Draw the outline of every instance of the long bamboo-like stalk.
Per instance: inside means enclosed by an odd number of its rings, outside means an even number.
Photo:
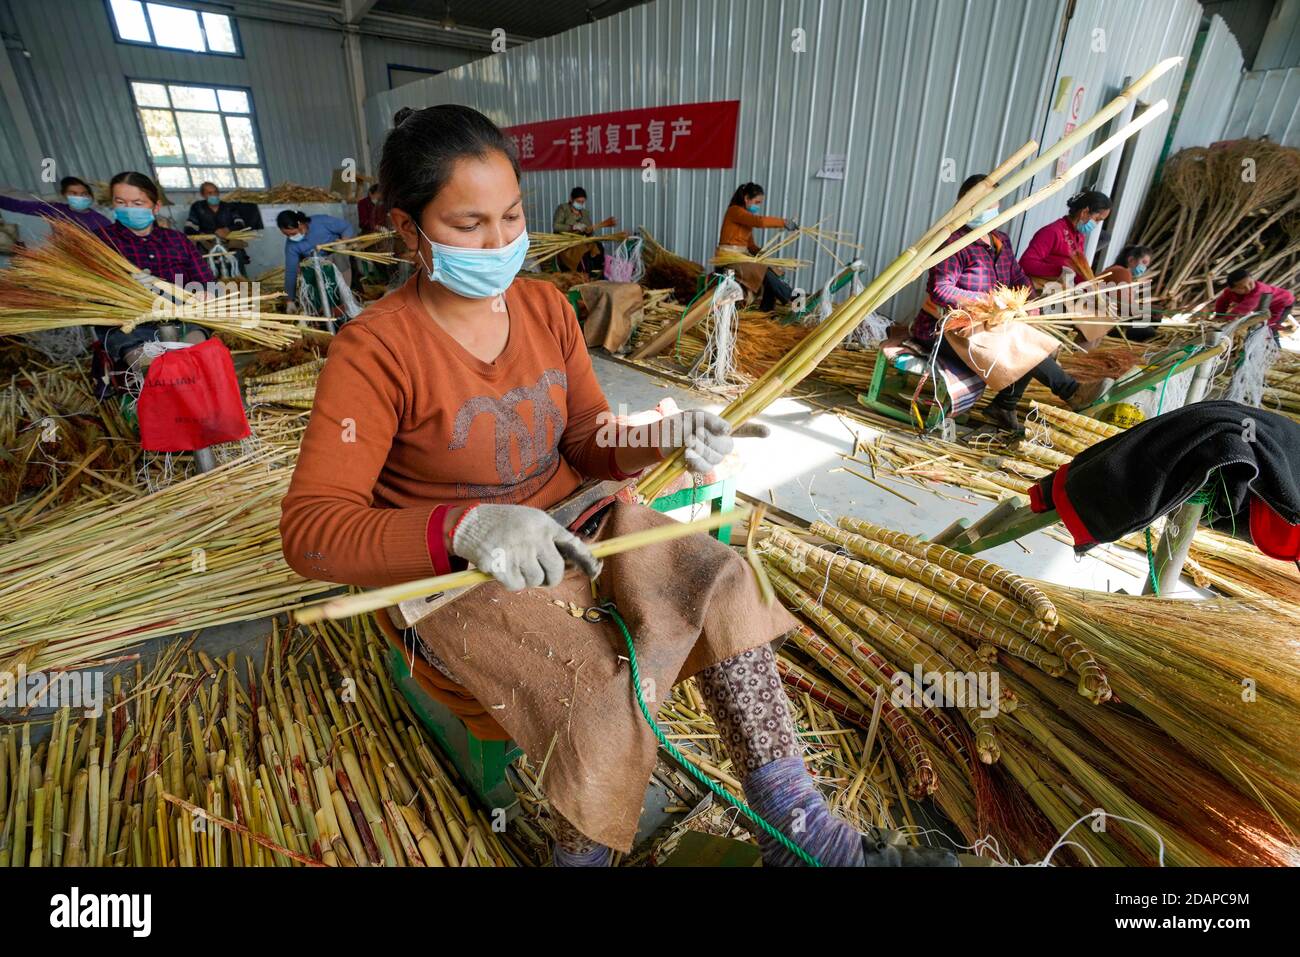
[[[424,579],[349,596],[344,596],[295,610],[295,619],[304,624],[351,616],[388,607],[406,601],[492,581],[491,573],[471,569],[464,571]],[[599,559],[623,552],[705,532],[734,523],[750,514],[749,506],[739,506],[729,511],[717,513],[694,521],[660,526],[593,543],[590,549],[593,556]]]
[[[723,417],[734,426],[745,422],[806,377],[835,346],[867,314],[918,276],[954,228],[969,218],[970,213],[1010,194],[1123,110],[1143,90],[1182,60],[1172,57],[1153,67],[1094,115],[1014,175],[1004,179],[1033,149],[1029,144],[992,173],[930,228],[918,243],[906,250],[857,296],[721,412]],[[682,471],[683,456],[680,450],[645,476],[636,487],[639,495],[650,501]],[[1154,118],[1143,115],[1096,149],[1069,168],[1071,180]],[[1022,212],[1063,187],[1068,180],[1062,176],[1015,207]],[[1008,218],[999,217],[989,224],[970,231],[960,241],[965,244],[976,241]],[[950,244],[946,256],[962,247]]]

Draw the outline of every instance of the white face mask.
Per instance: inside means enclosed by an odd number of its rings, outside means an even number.
[[[417,231],[430,245],[432,264],[425,263],[422,253],[420,257],[421,264],[426,266],[428,279],[465,298],[482,299],[494,297],[501,294],[510,286],[523,264],[529,247],[529,237],[526,229],[522,230],[517,238],[503,247],[493,248],[481,248],[450,246],[434,242],[416,225]]]

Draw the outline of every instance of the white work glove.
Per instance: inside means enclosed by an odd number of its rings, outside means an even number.
[[[678,448],[683,448],[686,467],[694,475],[706,475],[734,449],[734,438],[756,437],[765,438],[771,433],[767,426],[757,423],[747,423],[734,430],[724,418],[702,410],[689,410],[663,419],[661,427],[661,451],[666,457]]]
[[[155,292],[154,278],[148,269],[136,271],[132,273],[131,278],[138,284],[150,292]]]
[[[554,587],[564,576],[566,559],[571,561],[592,579],[599,574],[600,564],[585,543],[542,510],[526,506],[514,505],[481,504],[472,508],[461,517],[452,532],[451,551],[492,575],[510,592],[539,586]]]

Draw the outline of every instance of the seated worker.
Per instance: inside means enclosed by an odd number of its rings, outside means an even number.
[[[26,199],[0,194],[0,210],[22,214],[49,218],[56,217],[68,220],[92,231],[109,225],[109,220],[93,208],[94,202],[92,190],[86,182],[74,176],[64,176],[60,182],[60,192],[65,202],[53,203],[38,199]]]
[[[723,217],[717,250],[753,255],[758,253],[761,247],[753,239],[753,230],[761,228],[798,229],[798,225],[793,219],[777,216],[763,216],[762,211],[765,200],[765,191],[760,185],[751,182],[740,185],[733,194]],[[789,285],[771,268],[760,263],[744,263],[733,266],[717,267],[716,273],[729,269],[735,273],[736,279],[750,294],[761,295],[760,310],[769,311],[778,303],[785,304],[791,301],[793,293]]]
[[[927,298],[913,323],[912,337],[926,349],[935,349],[948,361],[967,365],[946,339],[937,335],[945,312],[973,299],[981,299],[999,285],[1024,288],[1033,285],[1015,256],[1009,237],[1005,232],[995,230],[936,265],[930,270],[927,283]],[[998,427],[1017,432],[1021,427],[1016,408],[1031,379],[1037,379],[1073,409],[1086,407],[1113,384],[1113,380],[1105,379],[1082,385],[1062,369],[1050,354],[1016,381],[996,394],[986,412]],[[999,213],[996,205],[981,211],[949,236],[945,245],[992,220]],[[967,178],[959,189],[959,199],[982,181],[987,174],[977,174]]]
[[[247,224],[235,206],[222,202],[218,187],[213,182],[203,182],[200,187],[200,199],[191,204],[184,227],[185,234],[190,236],[202,234],[215,235],[224,247],[235,256],[241,274],[245,274],[249,258],[246,251],[246,243],[239,240],[228,241],[227,237],[232,230],[245,229]],[[210,252],[217,243],[212,240],[197,240],[198,245],[206,252]]]
[[[388,217],[387,210],[383,203],[382,193],[378,183],[370,185],[366,196],[357,202],[358,219],[360,230],[362,234],[380,231],[388,227]]]
[[[552,231],[556,233],[568,232],[591,235],[597,230],[617,226],[617,218],[609,217],[594,225],[587,209],[587,193],[582,186],[572,188],[569,201],[556,207],[552,222]],[[604,262],[604,253],[600,244],[595,242],[566,250],[555,257],[562,271],[580,271],[592,276],[603,276]]]
[[[202,287],[205,295],[216,279],[194,243],[176,231],[157,224],[161,193],[155,182],[145,174],[128,171],[116,174],[110,182],[115,221],[99,229],[95,234],[143,272],[177,286]],[[103,354],[100,359],[109,366],[101,374],[120,373],[125,367],[146,368],[150,360],[143,350],[144,343],[159,338],[158,323],[142,322],[128,333],[116,327],[105,329],[100,339]],[[189,343],[203,342],[208,336],[202,328],[181,323],[180,338]]]
[[[283,210],[277,215],[276,224],[286,238],[284,254],[285,258],[285,291],[288,307],[296,308],[298,268],[301,261],[315,254],[317,246],[356,236],[356,229],[348,222],[327,214],[319,214],[309,217],[301,211]],[[351,271],[349,266],[335,262],[345,284],[350,283]],[[347,257],[334,257],[341,260]]]
[[[1035,289],[1041,291],[1048,282],[1061,282],[1063,270],[1070,269],[1077,282],[1094,278],[1086,253],[1087,240],[1092,231],[1110,215],[1111,201],[1106,194],[1093,190],[1086,190],[1072,196],[1067,202],[1068,214],[1039,229],[1034,235],[1020,258],[1020,264],[1025,274],[1033,281]]]
[[[1230,272],[1226,278],[1227,286],[1215,300],[1214,309],[1217,318],[1224,322],[1252,313],[1265,311],[1269,313],[1269,327],[1275,331],[1294,328],[1295,322],[1291,315],[1295,300],[1294,294],[1285,289],[1264,283],[1253,278],[1249,270],[1240,268]]]
[[[1111,285],[1123,286],[1138,280],[1149,268],[1153,253],[1149,246],[1138,244],[1129,244],[1121,250],[1114,263],[1098,275],[1098,279]],[[1133,287],[1114,290],[1112,294],[1119,317],[1124,320],[1146,320],[1150,317],[1135,315],[1132,303],[1135,299]],[[1108,335],[1141,342],[1152,339],[1158,332],[1154,326],[1134,328],[1117,326],[1109,330]]]
[[[690,470],[706,473],[732,450],[734,436],[766,434],[693,409],[649,425],[607,427],[609,409],[572,309],[553,283],[516,278],[529,250],[518,163],[509,140],[487,117],[469,107],[445,103],[407,114],[382,147],[381,178],[395,228],[415,255],[417,267],[409,283],[372,305],[337,334],[319,383],[280,523],[284,557],[300,575],[370,588],[432,576],[468,562],[496,577],[416,622],[413,635],[399,636],[384,610],[376,616],[392,640],[413,641],[431,676],[422,686],[464,719],[548,762],[544,788],[555,819],[557,866],[609,866],[611,846],[629,851],[658,748],[630,686],[624,638],[611,622],[578,621],[561,604],[613,601],[635,638],[642,682],[660,703],[674,684],[694,674],[721,730],[749,805],[788,838],[830,866],[956,861],[950,854],[871,843],[831,812],[808,771],[769,643],[798,624],[779,604],[765,605],[743,557],[708,535],[686,537],[595,561],[584,535],[602,538],[672,522],[649,507],[611,496],[596,497],[568,529],[546,512],[592,480],[625,480],[684,446]],[[767,865],[792,865],[798,857],[765,833],[758,838]],[[345,421],[356,424],[354,441],[339,442]]]

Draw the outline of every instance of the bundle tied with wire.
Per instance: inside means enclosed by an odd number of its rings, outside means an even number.
[[[241,291],[216,298],[197,294],[142,272],[103,240],[72,223],[52,219],[49,240],[15,254],[10,268],[0,271],[0,335],[18,335],[76,326],[115,326],[127,333],[143,322],[188,322],[271,347],[285,347],[301,337],[303,329],[264,311],[263,306],[279,298],[279,294],[247,295]]]

